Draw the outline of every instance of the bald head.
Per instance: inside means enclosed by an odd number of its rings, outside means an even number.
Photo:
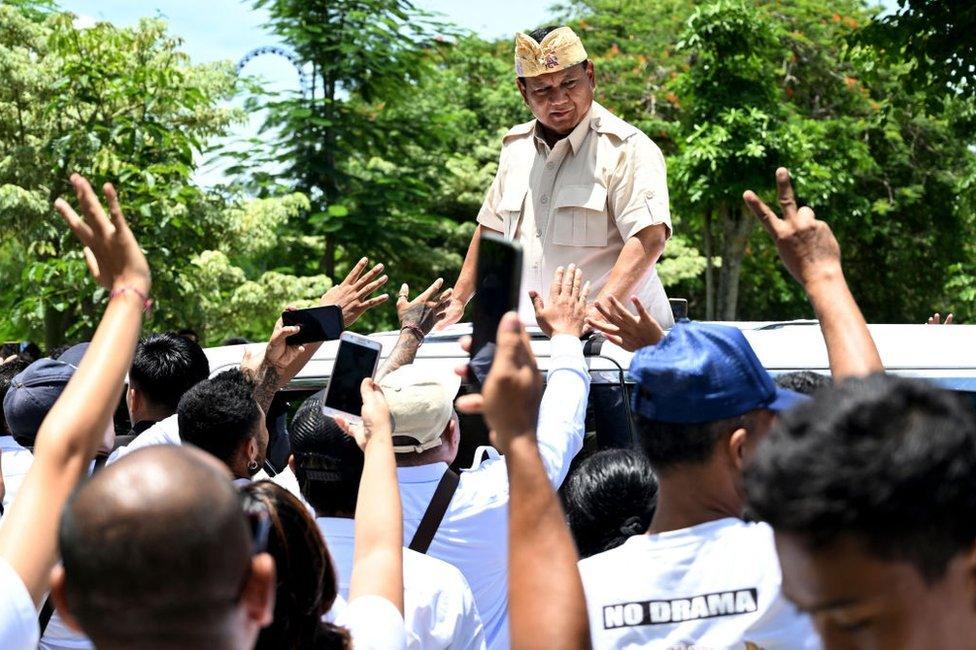
[[[239,608],[251,567],[251,535],[239,499],[226,468],[203,452],[183,447],[157,446],[136,451],[100,472],[79,488],[64,510],[59,538],[64,564],[64,597],[72,616],[100,648],[129,645],[146,647],[149,639],[160,639],[160,635],[185,634],[176,644],[195,645],[190,639],[210,637],[206,644],[223,648],[239,622]]]

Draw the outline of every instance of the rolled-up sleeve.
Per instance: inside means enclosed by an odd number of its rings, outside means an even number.
[[[643,134],[636,134],[626,140],[627,151],[622,163],[608,189],[608,204],[614,216],[616,225],[623,240],[627,240],[651,225],[665,224],[669,239],[672,231],[665,161],[659,147]]]
[[[585,426],[585,418],[590,382],[590,376],[584,360],[582,341],[570,335],[555,335],[551,341],[551,356],[546,388],[542,399],[537,429],[538,446],[548,476],[554,488],[558,488],[565,478],[572,460],[582,448]]]

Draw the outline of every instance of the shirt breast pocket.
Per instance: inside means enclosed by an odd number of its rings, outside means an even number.
[[[556,194],[553,215],[553,244],[560,245],[582,247],[602,247],[608,244],[607,189],[600,184],[585,184],[583,185],[566,185],[559,189]]]

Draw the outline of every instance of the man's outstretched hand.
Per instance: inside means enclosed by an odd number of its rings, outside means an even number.
[[[427,336],[436,324],[444,318],[453,292],[450,288],[442,292],[438,293],[443,285],[443,279],[439,278],[413,300],[409,300],[409,287],[406,283],[401,286],[396,304],[399,321],[402,328],[415,328]]]
[[[330,288],[321,298],[319,302],[321,306],[335,305],[341,308],[343,315],[344,326],[348,328],[368,310],[386,302],[389,297],[386,293],[371,298],[371,295],[388,281],[388,276],[380,275],[384,269],[384,264],[376,264],[366,272],[369,259],[363,256],[341,283]]]
[[[110,290],[117,290],[128,287],[148,296],[151,286],[151,276],[148,264],[122,213],[116,191],[110,183],[103,185],[103,191],[109,206],[109,217],[105,212],[89,182],[79,174],[73,174],[70,179],[85,218],[80,217],[68,203],[59,197],[55,202],[55,207],[84,246],[85,260],[95,280],[103,287]]]
[[[637,315],[632,314],[614,295],[608,298],[609,306],[605,306],[599,302],[594,305],[605,320],[597,320],[590,318],[587,321],[590,326],[604,334],[609,341],[625,350],[632,352],[644,347],[655,345],[663,339],[665,334],[663,329],[659,324],[647,311],[638,298],[633,297],[632,302],[637,310]]]
[[[776,181],[779,202],[783,213],[781,218],[771,209],[750,189],[742,195],[745,202],[772,237],[783,263],[796,280],[807,289],[821,280],[842,277],[840,247],[830,228],[825,222],[817,220],[812,209],[806,206],[798,208],[796,202],[788,170],[782,167],[776,170]]]
[[[538,324],[547,337],[551,338],[557,334],[566,334],[579,338],[585,329],[587,309],[587,300],[590,290],[590,282],[583,283],[582,270],[571,263],[567,269],[557,268],[551,285],[547,305],[536,291],[529,291]]]

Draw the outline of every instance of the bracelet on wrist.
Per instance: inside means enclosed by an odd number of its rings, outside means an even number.
[[[154,302],[145,293],[133,286],[129,285],[124,285],[124,286],[114,289],[110,292],[109,297],[110,300],[127,292],[132,292],[140,298],[143,304],[143,313],[148,313]]]
[[[426,337],[426,335],[421,328],[415,325],[411,324],[406,324],[401,327],[401,332],[405,331],[409,331],[416,335],[420,344],[422,345]]]

